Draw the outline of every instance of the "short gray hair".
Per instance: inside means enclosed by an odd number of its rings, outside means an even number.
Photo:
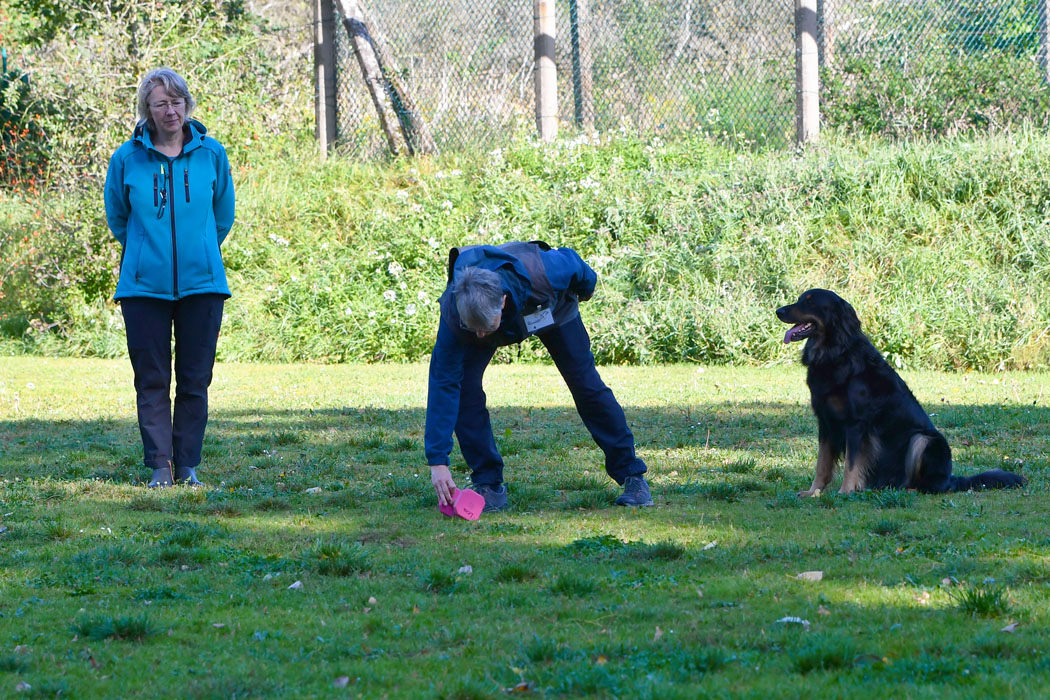
[[[184,99],[186,103],[186,113],[187,120],[197,104],[189,91],[186,81],[172,69],[166,67],[162,67],[150,71],[143,77],[138,88],[137,97],[137,110],[140,123],[145,122],[152,132],[157,129],[151,115],[148,103],[148,99],[151,92],[156,86],[162,86],[174,98]]]
[[[467,328],[473,330],[488,330],[494,318],[501,313],[504,293],[499,275],[493,271],[475,267],[467,267],[456,273],[453,291],[461,323]]]

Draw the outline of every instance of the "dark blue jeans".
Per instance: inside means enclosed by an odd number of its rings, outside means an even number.
[[[147,298],[126,298],[121,300],[129,353],[134,373],[134,385],[136,390],[138,421],[144,449],[144,464],[151,469],[163,468],[172,462],[178,467],[194,468],[199,465],[208,413],[208,391],[211,381],[225,297],[219,294],[200,294],[169,301]],[[171,341],[173,328],[175,341],[175,367],[176,385],[173,414],[170,394],[172,363]]]
[[[537,335],[547,349],[571,392],[578,412],[594,440],[604,453],[606,472],[620,485],[627,477],[647,472],[646,464],[635,454],[634,440],[621,407],[598,373],[590,346],[590,338],[578,315],[573,321]],[[483,375],[495,351],[494,347],[471,343],[465,357],[459,409],[455,431],[464,459],[472,471],[472,482],[477,485],[497,486],[502,483],[504,462],[496,447],[482,383]]]

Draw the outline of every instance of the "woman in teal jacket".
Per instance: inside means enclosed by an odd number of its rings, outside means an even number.
[[[123,249],[115,300],[120,302],[125,323],[129,355],[134,370],[139,425],[143,442],[145,466],[152,469],[151,487],[179,484],[200,485],[197,475],[207,418],[207,399],[225,298],[230,296],[220,249],[234,222],[234,190],[226,152],[201,123],[188,118],[196,105],[183,78],[169,68],[159,68],[144,75],[138,90],[138,121],[131,139],[119,147],[110,160],[104,195],[108,225]],[[171,340],[174,329],[176,390],[173,413],[170,399]]]

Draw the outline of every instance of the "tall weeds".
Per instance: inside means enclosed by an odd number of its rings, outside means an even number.
[[[270,151],[238,176],[239,220],[223,251],[233,287],[219,353],[227,361],[414,361],[426,357],[433,341],[449,246],[536,238],[577,249],[600,274],[596,298],[582,306],[600,363],[765,363],[784,360],[783,329],[772,311],[810,286],[832,288],[853,303],[875,345],[898,367],[977,369],[1045,367],[1050,349],[1050,300],[1043,284],[1050,266],[1046,221],[1050,197],[1050,138],[1035,132],[933,143],[831,142],[803,154],[732,152],[698,138],[668,144],[617,133],[541,146],[526,142],[488,153],[369,164],[334,158],[320,166],[303,145],[290,156]],[[119,311],[109,302],[119,250],[106,237],[95,193],[54,198],[47,207],[4,206],[8,239],[0,239],[1,326],[15,350],[88,355],[123,353]],[[502,360],[527,360],[544,355],[536,342],[499,353]]]

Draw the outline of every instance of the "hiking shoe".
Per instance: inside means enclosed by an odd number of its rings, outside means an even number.
[[[640,475],[634,475],[626,478],[624,482],[624,493],[616,499],[615,503],[622,506],[643,507],[654,505],[651,495],[649,487],[644,477]]]
[[[485,498],[485,506],[482,512],[484,513],[505,510],[508,505],[507,489],[505,484],[502,484],[497,487],[489,485],[472,485],[473,490]]]
[[[179,467],[175,467],[174,472],[174,479],[176,484],[186,485],[192,487],[203,486],[202,482],[198,480],[195,472],[195,468]]]
[[[148,485],[149,488],[161,488],[173,486],[174,480],[171,465],[153,469],[152,477]]]

